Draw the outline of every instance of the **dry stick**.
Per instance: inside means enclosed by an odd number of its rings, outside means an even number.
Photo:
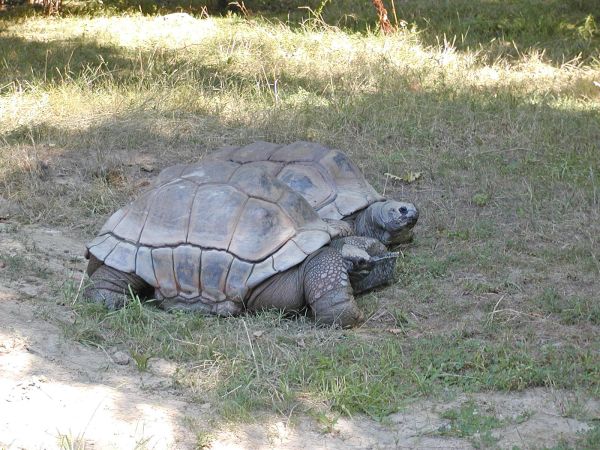
[[[395,6],[395,1],[393,0],[391,0],[392,9],[392,13],[394,18],[394,26],[398,29],[399,24]]]
[[[253,347],[247,326],[245,322],[242,318],[242,322],[244,326],[248,340],[251,351],[253,358],[254,363],[256,370],[256,376],[258,377],[260,372]]]
[[[84,281],[86,273],[85,270],[82,274],[78,288],[74,299],[72,303],[73,306],[77,301],[81,292],[81,291]]]

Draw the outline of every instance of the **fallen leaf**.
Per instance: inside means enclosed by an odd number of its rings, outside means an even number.
[[[394,180],[399,181],[403,181],[403,178],[399,176],[389,173],[385,172],[387,173],[384,173],[385,176]]]
[[[393,179],[391,180],[399,181],[407,183],[412,183],[416,181],[422,177],[422,172],[415,172],[409,171],[411,172],[407,172],[404,176],[400,176],[389,173],[387,173],[383,174],[387,177]]]
[[[403,333],[403,329],[399,328],[391,328],[386,331],[388,331],[393,334],[396,335],[401,334]]]

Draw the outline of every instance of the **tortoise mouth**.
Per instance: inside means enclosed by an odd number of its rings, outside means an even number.
[[[414,205],[408,203],[390,202],[382,207],[382,221],[387,232],[397,232],[406,229],[411,229],[416,225],[419,215],[418,211]]]
[[[383,230],[383,236],[379,239],[387,246],[411,242],[413,238],[413,229],[418,220],[419,214],[417,209],[413,204],[394,201],[387,201],[381,206],[379,223]]]
[[[404,230],[409,230],[413,228],[416,224],[418,220],[418,213],[414,212],[416,213],[406,215],[399,218],[387,221],[385,227],[387,231],[392,233],[397,232]]]

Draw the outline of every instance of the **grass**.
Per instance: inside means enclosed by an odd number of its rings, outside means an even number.
[[[115,314],[75,301],[76,318],[64,328],[70,338],[93,345],[125,347],[143,369],[157,356],[177,362],[176,384],[199,401],[209,395],[223,419],[252,419],[257,409],[287,414],[301,410],[321,419],[325,429],[332,428],[337,416],[363,413],[380,419],[416,399],[452,391],[521,390],[533,387],[580,389],[592,396],[599,397],[598,331],[600,179],[600,97],[596,31],[586,18],[588,2],[550,12],[555,2],[529,2],[509,23],[500,19],[525,2],[512,2],[504,9],[493,1],[477,2],[481,15],[465,2],[447,2],[438,10],[426,2],[403,2],[401,14],[410,24],[394,36],[341,30],[311,22],[301,27],[233,16],[178,22],[176,27],[161,17],[131,15],[0,20],[0,188],[5,199],[20,206],[16,221],[64,228],[84,240],[90,239],[109,214],[146,187],[160,169],[174,163],[195,161],[216,147],[261,139],[283,143],[305,138],[347,151],[377,189],[392,197],[414,201],[422,210],[415,243],[403,249],[394,285],[362,297],[359,302],[370,318],[360,330],[343,331],[316,327],[307,320],[271,314],[223,319],[164,313],[135,301]],[[443,31],[470,30],[466,39],[443,40]],[[421,177],[409,183],[384,176],[421,173]],[[584,29],[578,41],[568,40],[582,25]],[[450,12],[458,3],[462,9],[456,20]],[[210,439],[199,430],[199,446]],[[500,38],[494,20],[504,27]],[[572,60],[581,46],[582,58]]]
[[[269,409],[288,414],[295,410],[324,414],[329,411],[350,415],[361,413],[380,419],[399,410],[407,401],[423,396],[435,396],[448,389],[473,392],[484,390],[514,391],[533,387],[582,388],[597,396],[599,392],[600,367],[593,349],[547,346],[539,348],[533,339],[523,339],[515,349],[507,346],[511,339],[509,332],[495,341],[459,335],[402,336],[384,331],[366,333],[319,328],[302,319],[286,318],[270,313],[238,319],[224,319],[184,314],[167,314],[134,300],[121,310],[109,313],[94,305],[77,304],[77,319],[65,328],[68,337],[90,343],[90,330],[95,330],[93,343],[98,346],[115,345],[125,346],[134,357],[142,355],[144,364],[137,363],[140,370],[146,370],[149,354],[171,359],[181,364],[175,379],[177,385],[193,392],[200,398],[214,394],[218,398],[217,407],[225,419],[250,419],[255,409]]]
[[[479,439],[474,439],[474,444],[477,448],[483,445],[484,448],[492,446],[497,440],[490,432],[495,429],[503,427],[505,423],[494,415],[489,415],[482,411],[473,401],[469,401],[462,404],[458,409],[450,409],[442,414],[442,418],[449,420],[449,423],[441,427],[438,432],[442,436],[469,437],[475,436]]]

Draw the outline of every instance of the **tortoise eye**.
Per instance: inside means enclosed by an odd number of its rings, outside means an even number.
[[[406,207],[403,206],[399,208],[399,212],[403,215],[407,214],[408,211]]]

